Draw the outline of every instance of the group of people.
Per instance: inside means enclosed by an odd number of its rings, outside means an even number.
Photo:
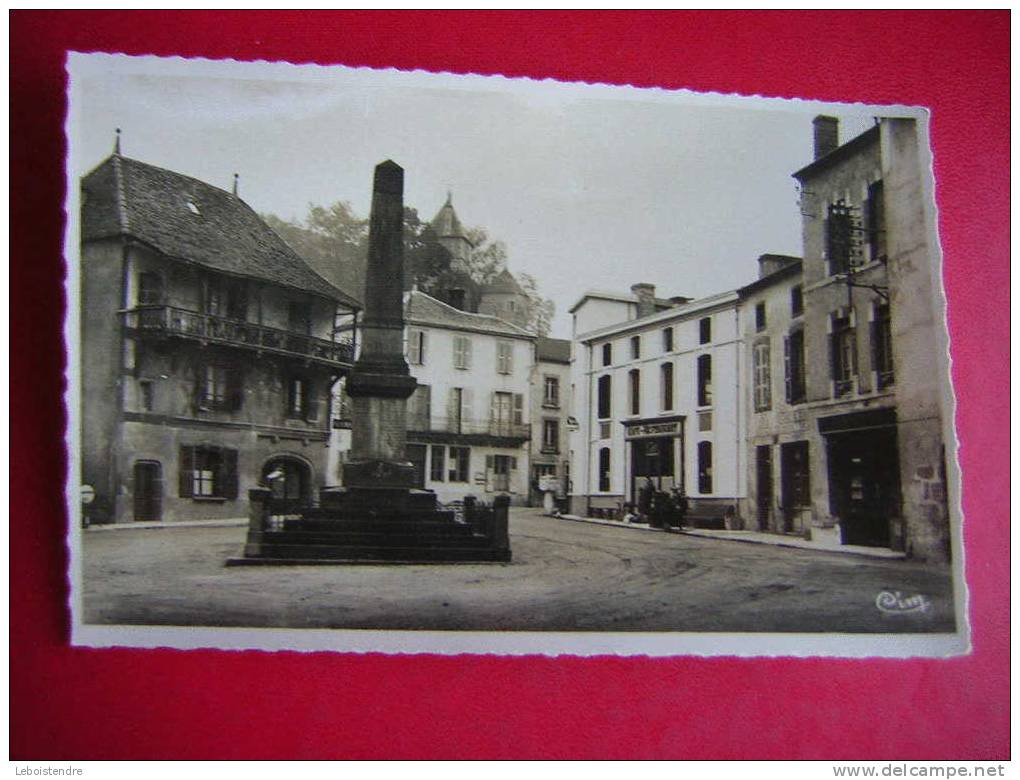
[[[684,524],[687,512],[687,499],[681,487],[675,486],[669,492],[658,489],[649,477],[639,490],[637,505],[626,504],[624,518],[627,522],[646,523],[656,528],[681,528]]]

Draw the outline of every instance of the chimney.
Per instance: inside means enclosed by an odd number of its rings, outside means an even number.
[[[814,159],[820,159],[835,150],[839,145],[838,139],[839,123],[837,118],[829,116],[819,115],[813,120],[814,132]]]
[[[639,318],[647,316],[655,312],[655,285],[647,283],[638,283],[631,286],[631,291],[638,299],[637,315]]]
[[[770,254],[763,254],[758,258],[759,270],[759,279],[770,275],[793,263],[797,262],[799,258],[782,255]]]

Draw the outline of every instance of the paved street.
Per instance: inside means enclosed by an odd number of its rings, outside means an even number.
[[[135,529],[84,533],[85,623],[277,627],[540,630],[912,632],[953,631],[952,591],[948,572],[913,563],[601,526],[545,517],[538,510],[514,509],[511,518],[513,564],[425,566],[362,565],[358,566],[225,567],[224,560],[240,551],[246,533],[244,527]],[[875,599],[882,590],[925,595],[933,604],[927,612],[888,614],[876,608]]]

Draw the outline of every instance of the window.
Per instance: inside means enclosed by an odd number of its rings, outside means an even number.
[[[704,354],[698,357],[697,364],[697,378],[698,406],[708,406],[712,404],[712,362],[711,355]]]
[[[828,208],[828,217],[825,224],[826,238],[826,254],[828,261],[830,275],[844,274],[848,272],[853,264],[855,251],[853,209],[841,200],[834,204],[830,204]]]
[[[466,447],[455,447],[451,446],[449,449],[450,465],[448,477],[450,482],[468,482],[470,471],[470,448]]]
[[[853,390],[853,382],[857,372],[857,360],[855,330],[852,325],[850,316],[832,316],[831,349],[831,375],[833,383],[833,392],[835,397],[846,395]]]
[[[712,411],[702,411],[698,413],[698,431],[703,432],[712,431]]]
[[[471,340],[465,336],[454,336],[454,367],[458,369],[469,369],[471,364]]]
[[[209,410],[233,411],[240,410],[242,403],[242,394],[240,386],[240,372],[237,368],[214,364],[206,364],[200,370],[198,388],[198,405],[200,409]]]
[[[612,364],[612,343],[610,342],[602,345],[602,366],[608,366]]]
[[[543,406],[551,408],[559,408],[559,378],[547,375],[544,379]]]
[[[702,441],[697,444],[698,478],[698,489],[701,494],[710,494],[713,492],[712,475],[712,443],[708,441]]]
[[[865,211],[867,223],[866,227],[868,239],[870,260],[884,260],[886,253],[885,226],[884,221],[884,183],[880,180],[869,185],[867,201],[865,207]]]
[[[497,347],[497,372],[500,374],[511,374],[513,370],[513,346],[511,342],[507,341],[498,341],[496,345]]]
[[[754,398],[754,411],[765,411],[771,409],[771,398],[770,343],[766,341],[754,345],[753,352]]]
[[[640,414],[640,371],[637,369],[631,369],[629,373],[630,412],[633,416]]]
[[[226,294],[219,280],[213,280],[207,283],[205,290],[205,313],[216,316],[224,316],[226,312]]]
[[[611,375],[602,375],[598,380],[597,405],[597,413],[599,419],[607,419],[611,417]]]
[[[515,300],[511,299],[506,302],[506,307],[509,312],[514,313],[517,311],[517,304]]]
[[[599,475],[598,479],[600,492],[609,492],[611,489],[611,450],[607,447],[602,447],[599,452]]]
[[[780,448],[781,469],[782,501],[784,508],[805,507],[811,505],[810,490],[810,478],[807,440],[782,444]]]
[[[663,363],[660,368],[660,387],[661,409],[665,411],[673,409],[673,388],[674,384],[673,373],[673,363]]]
[[[157,305],[164,303],[164,294],[163,279],[161,275],[155,272],[141,272],[139,276],[138,301],[138,305]]]
[[[712,338],[711,331],[711,317],[706,317],[699,320],[699,344],[705,344],[710,343]]]
[[[199,446],[182,446],[180,450],[179,497],[236,499],[238,494],[237,450],[201,445]]]
[[[408,363],[412,365],[423,365],[425,361],[425,345],[426,335],[424,331],[412,328],[408,332],[407,357]]]
[[[674,330],[671,326],[662,330],[662,335],[663,351],[667,353],[674,351]]]
[[[755,321],[756,331],[761,332],[766,328],[766,306],[765,302],[759,302],[755,307]]]
[[[153,382],[149,380],[140,380],[139,385],[141,406],[144,411],[152,411],[154,403],[154,389]]]
[[[785,340],[784,347],[785,378],[786,388],[786,400],[790,405],[804,402],[806,394],[804,334],[803,330],[797,330],[790,333]]]
[[[446,449],[444,445],[437,445],[435,444],[431,446],[430,475],[430,479],[435,482],[440,482],[444,481],[444,475],[446,464]]]
[[[543,419],[542,442],[542,452],[555,453],[559,453],[559,421],[554,419]]]
[[[607,439],[611,438],[611,423],[607,422],[600,422],[599,425],[599,439]]]
[[[633,336],[630,340],[630,347],[631,359],[634,360],[639,359],[641,355],[641,341],[640,336]]]
[[[796,317],[803,315],[803,290],[802,285],[797,285],[791,288],[790,296],[791,310],[791,316]]]
[[[293,332],[306,335],[310,333],[311,320],[309,307],[307,303],[300,301],[290,301],[288,304],[288,329]]]
[[[877,304],[874,310],[874,318],[872,322],[872,344],[874,369],[877,375],[877,388],[883,389],[894,384],[894,369],[892,355],[890,308],[888,304]]]

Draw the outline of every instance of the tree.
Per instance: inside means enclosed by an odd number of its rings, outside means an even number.
[[[287,221],[271,214],[262,215],[263,220],[300,256],[304,259],[321,275],[335,286],[359,299],[363,299],[368,230],[368,221],[360,218],[355,214],[349,202],[339,201],[327,207],[310,204],[308,216],[302,221]]]
[[[547,336],[551,328],[552,321],[555,314],[555,304],[552,300],[542,297],[538,290],[537,280],[530,274],[522,272],[516,275],[516,279],[527,296],[527,328],[540,336]]]
[[[265,222],[321,275],[335,286],[359,300],[364,300],[369,227],[368,219],[359,218],[348,201],[338,201],[328,206],[309,204],[308,216],[298,221],[284,220],[272,214],[261,215]],[[473,246],[463,272],[452,269],[452,255],[440,242],[429,224],[421,220],[416,209],[404,206],[405,289],[414,286],[445,301],[447,288],[463,285],[465,272],[476,285],[488,284],[507,268],[507,251],[504,242],[491,240],[484,228],[469,228],[466,233]],[[515,276],[527,296],[527,322],[529,328],[540,335],[548,334],[555,309],[553,302],[540,296],[536,279],[528,273]]]
[[[479,227],[466,229],[466,234],[473,247],[467,261],[467,273],[480,285],[490,282],[506,268],[507,253],[505,245],[500,241],[490,241],[489,237],[484,229]]]

